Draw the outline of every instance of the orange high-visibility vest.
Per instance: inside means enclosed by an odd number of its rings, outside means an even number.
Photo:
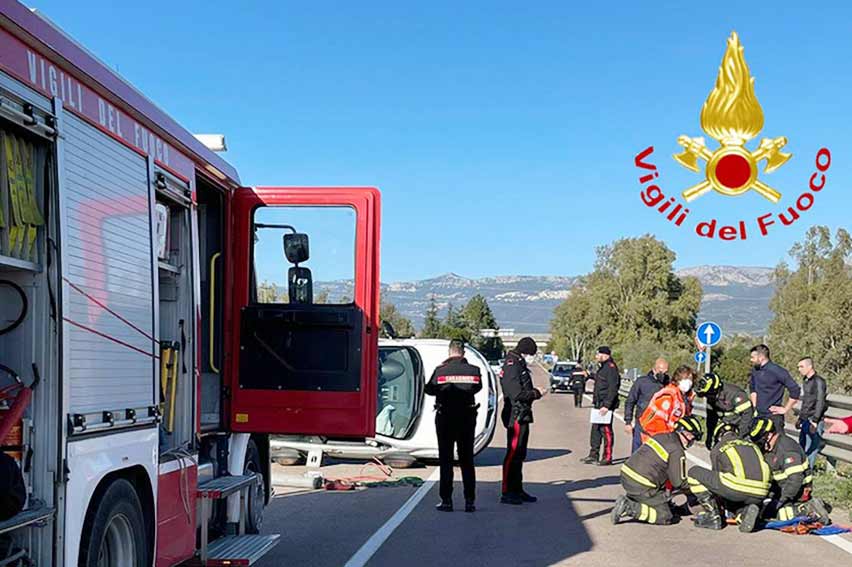
[[[639,422],[642,429],[640,437],[643,443],[650,437],[655,435],[674,431],[674,425],[681,418],[691,413],[691,403],[685,397],[676,384],[672,383],[659,390],[652,398],[640,417]]]

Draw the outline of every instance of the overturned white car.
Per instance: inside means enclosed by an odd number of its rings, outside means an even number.
[[[377,410],[376,437],[360,440],[297,436],[277,436],[271,442],[271,458],[282,464],[294,464],[309,455],[324,455],[341,458],[393,460],[395,466],[416,460],[438,459],[438,448],[434,420],[434,408],[435,398],[424,394],[425,385],[435,368],[447,358],[449,341],[440,339],[406,339],[402,340],[382,340],[379,344],[380,370]],[[483,388],[475,397],[478,408],[474,445],[475,455],[487,447],[493,437],[497,419],[497,380],[495,374],[484,357],[470,346],[466,346],[465,355],[469,363],[480,368],[483,379]]]

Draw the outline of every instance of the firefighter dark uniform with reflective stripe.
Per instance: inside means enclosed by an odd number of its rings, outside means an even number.
[[[753,531],[760,516],[760,506],[769,492],[771,483],[771,473],[758,446],[748,440],[738,439],[731,426],[724,428],[724,432],[711,452],[711,462],[713,470],[695,466],[689,470],[689,488],[704,509],[694,520],[697,527],[720,530],[724,525],[719,500],[727,511],[737,514],[740,531],[747,532]]]
[[[533,356],[537,351],[537,344],[529,337],[524,337],[518,342],[518,346],[507,354],[501,374],[501,385],[504,397],[504,405],[501,415],[502,421],[507,430],[507,450],[503,463],[503,475],[501,503],[518,505],[524,502],[534,502],[538,499],[523,490],[522,466],[526,456],[529,437],[529,426],[533,421],[532,403],[542,397],[542,393],[533,386],[532,376],[523,356]]]
[[[701,423],[696,417],[688,416],[678,421],[674,432],[659,434],[648,439],[628,460],[621,468],[621,483],[626,493],[617,500],[612,512],[611,519],[613,524],[617,524],[622,517],[628,517],[642,522],[661,525],[670,524],[674,516],[670,504],[672,490],[683,490],[687,485],[685,448],[701,437]]]
[[[735,426],[740,437],[747,437],[754,415],[754,408],[746,391],[732,383],[722,382],[718,376],[712,373],[707,373],[701,378],[696,386],[695,391],[698,396],[706,397],[707,405],[707,428],[708,432],[714,431],[719,423],[727,423]],[[708,434],[707,449],[713,449],[713,439]]]
[[[425,389],[426,394],[436,396],[436,411],[435,424],[438,441],[440,468],[440,486],[439,490],[441,502],[437,508],[442,511],[452,511],[453,473],[454,449],[457,445],[460,469],[462,473],[466,511],[474,512],[475,491],[474,442],[477,408],[474,395],[482,389],[481,373],[479,367],[469,364],[464,357],[464,345],[459,341],[451,341],[450,346],[450,357],[436,368]]]
[[[772,483],[771,495],[773,499],[765,514],[768,517],[783,521],[790,520],[799,516],[813,516],[825,525],[831,522],[828,512],[823,502],[812,495],[812,472],[804,452],[798,443],[785,434],[776,432],[773,426],[766,431],[758,432],[755,436],[756,441],[762,442],[766,448],[765,459],[772,473]]]

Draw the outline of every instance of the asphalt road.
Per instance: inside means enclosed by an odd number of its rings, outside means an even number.
[[[661,527],[635,523],[610,524],[609,514],[615,499],[621,494],[618,466],[600,467],[578,463],[588,453],[588,408],[574,409],[571,395],[553,394],[536,403],[528,458],[524,470],[526,490],[540,498],[538,503],[518,507],[499,504],[501,467],[505,444],[504,430],[499,430],[491,446],[477,457],[477,513],[464,514],[459,475],[456,471],[456,513],[436,512],[437,486],[430,482],[421,490],[408,487],[374,488],[353,492],[278,490],[265,515],[264,532],[282,534],[282,542],[259,565],[372,567],[412,565],[523,566],[582,565],[586,567],[627,565],[631,567],[688,564],[764,566],[795,565],[852,565],[852,539],[844,535],[835,545],[816,536],[796,536],[767,531],[744,535],[729,527],[719,532],[696,529],[688,518],[678,525]],[[348,477],[371,473],[360,463],[335,463],[322,467],[326,477]],[[629,441],[620,421],[616,425],[615,460],[622,461],[629,453]],[[433,477],[434,466],[396,471],[397,476]],[[297,475],[305,471],[301,467],[278,468],[278,472]],[[544,385],[547,374],[536,368],[536,381]],[[423,496],[414,506],[409,498]]]

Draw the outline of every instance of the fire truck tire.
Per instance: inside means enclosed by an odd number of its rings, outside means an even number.
[[[253,492],[253,496],[248,503],[248,511],[246,521],[246,533],[258,534],[262,526],[263,514],[266,499],[265,488],[264,469],[262,466],[259,449],[253,440],[249,440],[247,447],[244,469],[245,474],[253,473],[257,475],[259,480]]]
[[[102,493],[99,499],[90,506],[82,532],[83,536],[80,549],[80,565],[87,567],[127,566],[142,567],[149,564],[147,557],[146,527],[140,501],[132,484],[124,479],[115,479]]]

